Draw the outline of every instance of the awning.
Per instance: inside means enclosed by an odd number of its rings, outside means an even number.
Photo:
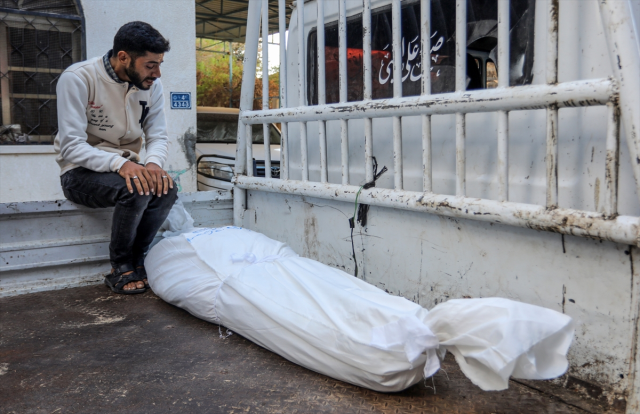
[[[246,34],[247,13],[249,2],[248,0],[196,0],[196,37],[225,41],[240,42],[244,43]],[[269,32],[274,33],[279,31],[278,11],[278,1],[271,0],[269,3]],[[286,12],[287,28],[291,12],[291,5],[294,0],[285,0],[287,6]]]

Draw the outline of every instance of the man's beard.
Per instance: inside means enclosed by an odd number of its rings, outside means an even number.
[[[125,72],[135,87],[141,90],[149,90],[151,86],[145,87],[143,82],[147,80],[154,80],[157,78],[146,77],[148,78],[142,79],[141,77],[135,69],[134,63],[133,59],[129,66],[125,68]]]

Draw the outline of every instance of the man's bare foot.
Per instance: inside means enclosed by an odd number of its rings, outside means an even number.
[[[125,285],[122,289],[128,291],[130,290],[141,289],[145,287],[145,283],[142,281],[138,281],[134,282],[131,282]],[[125,276],[129,275],[133,273],[134,272],[130,271],[122,274]],[[111,271],[113,274],[114,270],[112,267]]]

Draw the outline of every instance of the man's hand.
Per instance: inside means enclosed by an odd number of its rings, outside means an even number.
[[[125,179],[127,187],[130,193],[133,193],[132,181],[140,195],[149,195],[150,189],[153,191],[155,187],[150,187],[153,182],[153,177],[145,167],[134,162],[128,161],[123,164],[118,173],[120,175]]]
[[[173,181],[167,172],[162,169],[161,167],[154,163],[149,162],[146,166],[146,169],[150,175],[152,180],[153,186],[152,190],[155,190],[155,194],[160,198],[163,194],[167,194],[169,189],[173,189]]]

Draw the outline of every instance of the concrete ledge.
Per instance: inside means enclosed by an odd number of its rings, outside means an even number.
[[[110,269],[108,249],[113,208],[93,209],[77,205],[67,200],[10,203],[0,204],[0,224],[2,228],[0,235],[0,297],[50,290],[82,286],[102,281],[103,275]],[[179,198],[194,219],[194,225],[198,227],[215,227],[233,224],[233,202],[230,192],[211,191],[179,194]],[[159,233],[155,242],[161,238]]]
[[[52,145],[0,145],[0,155],[28,154],[54,154],[56,153]]]

